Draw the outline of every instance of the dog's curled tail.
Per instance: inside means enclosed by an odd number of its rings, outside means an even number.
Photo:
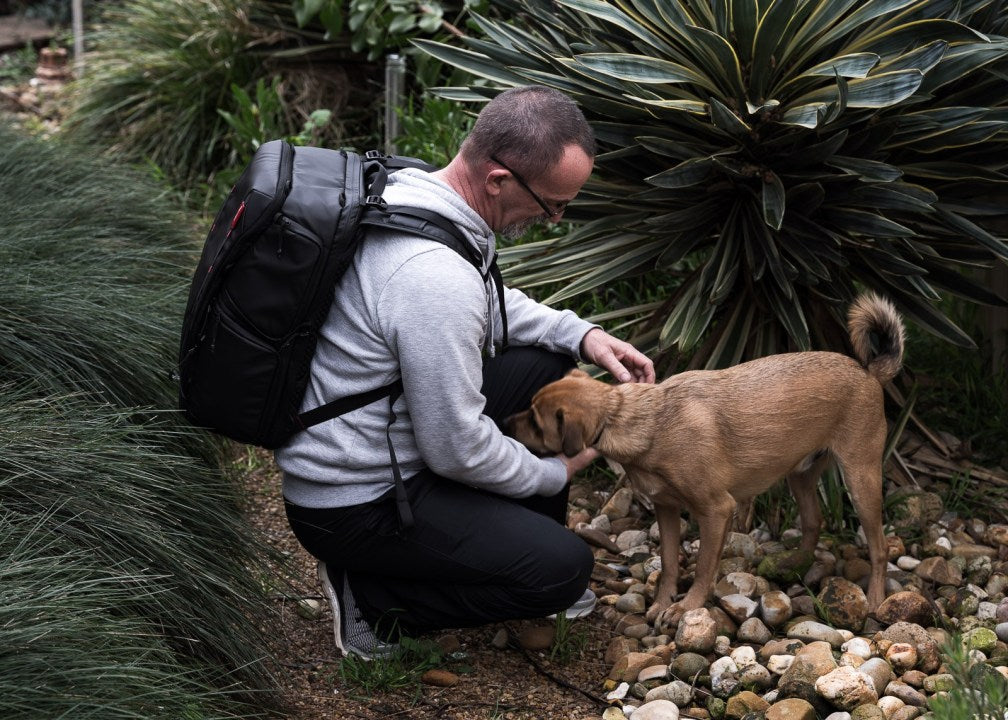
[[[853,347],[855,358],[883,385],[896,376],[900,370],[903,356],[905,332],[901,317],[891,302],[873,293],[868,293],[857,298],[849,310],[848,319],[848,328]]]

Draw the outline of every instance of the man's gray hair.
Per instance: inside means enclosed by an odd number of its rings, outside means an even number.
[[[559,161],[566,146],[577,145],[591,158],[596,151],[595,135],[580,109],[572,99],[562,92],[545,86],[532,85],[509,89],[499,94],[483,107],[471,132],[461,146],[461,156],[470,166],[487,161],[493,154],[528,179],[537,177]]]

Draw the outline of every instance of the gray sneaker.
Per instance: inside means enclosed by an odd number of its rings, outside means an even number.
[[[385,656],[393,652],[398,645],[379,640],[372,629],[363,618],[355,603],[346,574],[342,572],[341,592],[337,593],[325,563],[319,560],[318,567],[318,575],[323,592],[332,609],[334,620],[334,633],[335,643],[342,655],[353,654],[365,660],[370,660],[376,657]]]
[[[579,599],[564,612],[566,619],[574,619],[584,617],[590,614],[593,610],[596,604],[597,598],[593,591],[588,587]],[[548,619],[555,619],[558,614],[551,614]]]

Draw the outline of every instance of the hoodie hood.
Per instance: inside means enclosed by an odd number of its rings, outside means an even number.
[[[406,168],[391,174],[383,196],[389,205],[398,205],[413,207],[438,213],[459,228],[484,259],[483,274],[487,270],[495,252],[495,235],[485,221],[465,201],[453,188],[428,173],[418,169]]]
[[[483,260],[480,271],[486,289],[488,308],[488,330],[484,347],[490,356],[495,355],[495,341],[499,332],[498,326],[499,320],[495,311],[498,303],[497,291],[489,275],[489,268],[496,255],[496,243],[494,233],[480,215],[450,186],[429,173],[413,168],[404,168],[390,175],[383,197],[389,206],[405,206],[437,213],[456,226]]]

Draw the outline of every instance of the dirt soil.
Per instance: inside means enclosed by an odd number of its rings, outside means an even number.
[[[609,669],[603,658],[609,640],[615,634],[610,623],[596,613],[572,623],[572,632],[583,637],[584,649],[566,664],[549,660],[547,652],[527,652],[513,643],[501,650],[490,642],[503,627],[513,637],[523,630],[536,625],[553,627],[553,621],[522,621],[443,633],[430,639],[464,653],[464,659],[442,666],[460,677],[453,687],[438,687],[413,680],[401,689],[371,694],[343,677],[333,638],[332,617],[316,579],[315,560],[302,549],[289,529],[283,508],[279,476],[268,452],[255,451],[240,458],[241,491],[246,499],[249,521],[262,532],[266,542],[290,560],[289,586],[270,594],[279,621],[268,630],[278,643],[277,671],[280,677],[284,717],[299,720],[358,718],[364,720],[393,718],[455,720],[577,720],[600,717],[605,707],[602,686]],[[315,619],[305,617],[298,611],[301,600],[318,601],[323,609]]]

